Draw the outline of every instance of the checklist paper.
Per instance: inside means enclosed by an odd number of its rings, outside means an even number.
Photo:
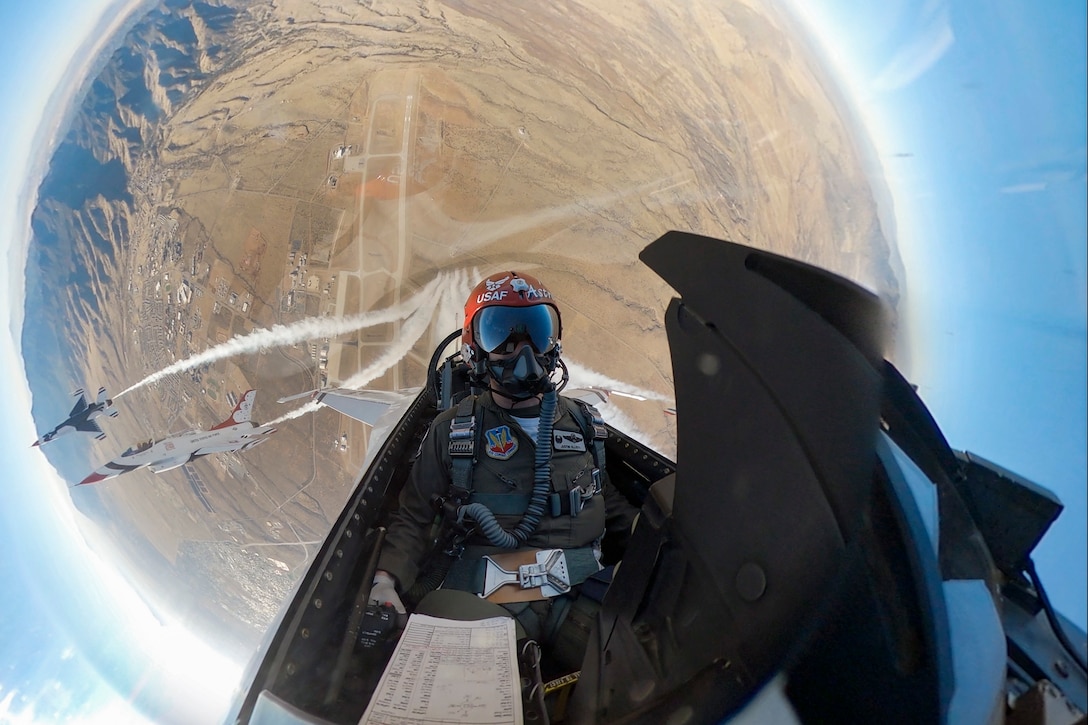
[[[458,723],[488,725],[521,724],[523,719],[514,620],[505,616],[475,621],[451,620],[424,615],[412,614],[361,720],[359,725],[421,725],[433,723]]]

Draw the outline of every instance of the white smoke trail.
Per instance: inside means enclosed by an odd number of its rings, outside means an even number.
[[[604,420],[615,428],[621,430],[635,440],[656,449],[660,448],[655,443],[655,436],[646,433],[637,427],[633,420],[613,402],[607,402],[596,407]]]
[[[306,404],[296,409],[291,411],[276,419],[263,425],[277,425],[293,419],[298,418],[306,414],[317,411],[321,408],[321,404],[315,401],[311,401]]]
[[[458,271],[450,275],[440,275],[443,281],[441,287],[431,298],[429,302],[425,300],[406,320],[393,344],[368,366],[343,382],[340,387],[348,389],[360,389],[383,374],[394,365],[404,359],[427,330],[436,317],[435,310],[441,304],[447,304],[451,291],[458,296],[465,285],[465,271]],[[297,418],[320,409],[321,403],[310,402],[267,424],[273,425]]]
[[[673,403],[673,398],[667,395],[641,388],[613,379],[571,360],[564,354],[563,359],[567,366],[570,376],[570,386],[575,387],[593,387],[602,388],[629,398],[635,396],[660,402]]]
[[[438,275],[422,288],[417,294],[401,303],[388,308],[338,318],[312,318],[288,325],[274,325],[228,341],[183,360],[178,361],[150,375],[116,395],[115,399],[144,386],[154,383],[171,375],[239,354],[256,352],[273,347],[288,345],[321,337],[329,337],[403,319],[429,300],[433,300],[438,292],[447,281],[446,275]]]
[[[441,296],[435,293],[417,309],[411,315],[404,323],[394,343],[369,365],[353,375],[342,384],[343,388],[359,389],[376,379],[405,357],[428,329]]]
[[[505,217],[499,220],[487,222],[476,220],[456,223],[435,211],[435,215],[445,227],[447,237],[456,240],[449,248],[449,256],[454,257],[468,253],[504,238],[515,238],[520,234],[547,226],[570,225],[580,222],[600,211],[612,208],[619,202],[631,199],[642,199],[641,203],[664,204],[656,196],[680,187],[691,187],[682,193],[674,190],[671,195],[679,202],[690,200],[701,200],[704,195],[690,175],[683,174],[659,178],[638,186],[589,198],[580,198],[575,202],[559,206],[536,210],[525,214]],[[579,243],[562,249],[565,257],[595,261],[599,253],[594,246]],[[554,240],[542,241],[537,244],[554,244]]]
[[[478,280],[482,278],[477,269],[473,268],[471,277],[465,269],[459,269],[452,273],[435,315],[435,322],[438,332],[444,335],[460,327],[463,321],[463,313],[465,301]]]

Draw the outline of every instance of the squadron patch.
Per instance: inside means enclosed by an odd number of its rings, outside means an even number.
[[[553,449],[559,451],[571,451],[586,452],[586,448],[582,434],[569,431],[553,430]]]
[[[507,460],[515,453],[518,447],[518,441],[507,424],[487,430],[484,435],[487,443],[485,449],[488,456],[498,460]]]

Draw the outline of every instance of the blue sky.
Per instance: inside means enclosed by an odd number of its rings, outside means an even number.
[[[75,576],[93,570],[95,558],[85,556],[85,545],[75,539],[71,506],[63,499],[65,487],[37,450],[28,450],[30,396],[16,347],[21,319],[22,265],[26,242],[25,223],[20,205],[38,127],[42,122],[49,92],[61,84],[64,70],[73,58],[54,49],[78,47],[92,20],[76,3],[57,16],[36,7],[33,15],[19,4],[5,3],[0,9],[0,24],[9,30],[2,54],[8,70],[0,75],[0,121],[9,132],[0,145],[0,235],[7,242],[2,252],[5,295],[0,296],[0,317],[6,324],[0,343],[0,363],[6,371],[20,371],[5,377],[5,397],[11,401],[11,414],[3,418],[3,458],[9,462],[6,491],[9,500],[0,517],[0,569],[7,584],[0,593],[6,666],[0,679],[0,720],[14,722],[57,721],[67,714],[89,721],[138,721],[129,707],[115,695],[95,666],[84,658],[79,638],[71,623],[58,618],[57,585],[82,583]],[[88,625],[102,624],[95,607],[84,606],[73,621]],[[53,33],[51,45],[43,43],[49,32]],[[81,591],[80,603],[90,604]],[[36,523],[28,527],[14,519]]]
[[[862,3],[826,0],[805,7],[875,143],[896,204],[899,245],[907,266],[911,356],[907,369],[953,446],[974,451],[1057,492],[1068,508],[1036,553],[1039,570],[1057,606],[1083,627],[1086,622],[1086,378],[1085,59],[1084,2],[1051,2],[1033,6],[1007,1]],[[26,447],[32,436],[29,391],[21,374],[4,383],[10,413],[3,418],[2,455],[11,476],[9,504],[0,508],[0,575],[33,585],[28,592],[9,586],[0,595],[0,639],[6,643],[5,660],[25,668],[14,676],[0,666],[0,720],[59,720],[64,713],[103,723],[140,719],[125,703],[160,680],[198,672],[228,682],[234,669],[175,624],[158,620],[99,556],[106,547],[86,524],[77,527],[65,487],[39,453]],[[0,27],[8,28],[0,74],[0,245],[5,294],[0,295],[0,319],[8,322],[0,339],[0,363],[5,371],[23,370],[17,348],[27,219],[24,193],[37,186],[57,109],[45,110],[53,88],[71,89],[92,56],[86,39],[104,35],[95,25],[106,7],[125,7],[132,2],[47,0],[36,4],[0,3]],[[173,653],[173,669],[127,646],[136,640]],[[118,641],[96,639],[103,630]]]
[[[1033,555],[1043,581],[1056,605],[1083,628],[1088,618],[1088,541],[1086,393],[1086,195],[1086,11],[1084,2],[1021,3],[1008,0],[988,0],[870,3],[829,0],[806,4],[808,15],[876,144],[896,206],[899,247],[907,267],[907,310],[911,323],[907,371],[953,447],[981,455],[1054,491],[1067,507]]]
[[[5,505],[0,508],[0,575],[7,584],[0,590],[0,637],[4,654],[0,670],[0,722],[120,722],[163,721],[167,712],[179,722],[207,721],[220,715],[229,702],[230,686],[240,674],[240,663],[227,661],[179,624],[157,617],[102,555],[111,548],[71,506],[67,487],[37,449],[28,448],[35,436],[30,414],[31,399],[18,349],[29,212],[26,196],[40,181],[51,140],[59,122],[59,106],[49,96],[58,87],[60,100],[70,96],[94,57],[93,39],[105,36],[99,19],[123,17],[132,0],[113,3],[52,0],[39,4],[0,3],[0,26],[8,31],[0,52],[6,70],[0,74],[0,123],[5,129],[0,145],[0,255],[4,294],[0,294],[0,367],[6,371],[4,394],[10,408],[0,423],[0,456],[5,462]]]

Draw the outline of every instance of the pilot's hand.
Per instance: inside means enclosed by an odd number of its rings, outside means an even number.
[[[375,573],[369,599],[369,602],[383,606],[393,606],[399,615],[406,615],[406,610],[399,596],[396,591],[395,580],[389,573],[380,570]]]

